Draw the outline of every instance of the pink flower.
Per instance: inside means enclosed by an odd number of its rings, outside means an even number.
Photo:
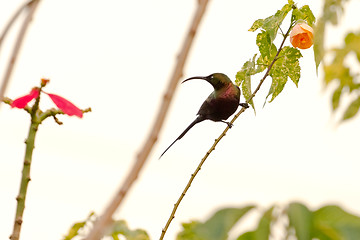
[[[16,99],[12,102],[11,107],[21,108],[25,108],[25,107],[31,100],[36,99],[39,95],[39,88],[33,88],[29,94],[22,97]]]
[[[72,116],[74,115],[79,117],[82,118],[83,114],[82,110],[77,107],[72,103],[64,98],[54,94],[46,93],[52,100],[58,108],[64,112],[66,114],[70,116]]]

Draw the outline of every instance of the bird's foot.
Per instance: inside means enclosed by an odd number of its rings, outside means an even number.
[[[240,106],[246,108],[246,109],[249,108],[249,104],[247,103],[239,103]]]
[[[233,125],[233,124],[229,122],[223,121],[223,122],[227,124],[230,129]]]

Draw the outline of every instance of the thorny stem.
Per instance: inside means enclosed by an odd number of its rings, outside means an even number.
[[[206,153],[198,165],[196,169],[189,179],[187,184],[174,206],[172,211],[165,226],[162,230],[161,236],[160,236],[159,240],[162,240],[164,237],[172,220],[175,218],[175,214],[181,202],[191,185],[194,179],[200,170],[205,161],[215,148],[220,141],[226,134],[229,129],[230,129],[228,125],[225,129],[215,141],[214,143]],[[260,81],[258,85],[252,94],[246,102],[247,103],[248,103],[253,99],[265,80],[269,74],[272,67],[278,58],[286,39],[288,36],[292,27],[292,23],[291,25],[286,33],[282,42],[273,60],[269,66],[268,67],[263,77]],[[233,118],[230,122],[232,125],[235,121],[247,108],[243,107],[240,110]]]
[[[29,130],[28,136],[25,142],[26,146],[22,175],[19,192],[18,196],[16,198],[17,202],[17,206],[14,224],[12,235],[10,237],[11,240],[19,240],[20,236],[21,227],[23,222],[23,215],[25,207],[25,203],[28,185],[30,180],[30,171],[32,160],[32,156],[35,145],[34,146],[36,134],[39,126],[47,117],[53,116],[58,124],[60,122],[56,117],[57,114],[64,114],[61,110],[57,109],[52,109],[42,112],[39,108],[40,97],[40,93],[32,107],[27,106],[23,109],[31,115],[31,122]],[[12,100],[8,98],[4,98],[3,102],[7,104],[11,105]],[[90,107],[89,109],[82,110],[83,113],[92,111]],[[39,90],[41,93],[42,85]]]
[[[29,181],[31,180],[30,175],[30,169],[32,160],[32,156],[34,147],[36,132],[37,134],[38,127],[41,122],[38,118],[37,114],[39,105],[40,93],[35,103],[30,112],[31,116],[31,122],[29,130],[28,136],[25,142],[26,146],[25,156],[24,159],[22,175],[19,193],[16,199],[17,201],[17,206],[15,219],[13,231],[12,235],[10,237],[11,240],[18,240],[20,237],[20,233],[23,220],[23,214],[25,207],[25,202],[28,185]]]

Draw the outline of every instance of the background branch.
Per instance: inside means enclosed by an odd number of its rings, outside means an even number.
[[[178,82],[183,74],[183,68],[193,41],[195,35],[208,3],[208,0],[200,0],[189,30],[177,60],[177,62],[171,78],[166,92],[163,96],[163,100],[156,119],[148,138],[141,150],[137,155],[136,160],[131,170],[117,193],[104,212],[95,223],[94,227],[88,235],[87,240],[97,240],[101,238],[105,229],[112,221],[112,216],[137,178],[153,146],[157,140],[166,115]]]
[[[0,90],[0,102],[1,102],[3,98],[10,78],[15,64],[16,60],[18,54],[28,27],[33,17],[35,11],[40,1],[41,0],[32,0],[21,6],[11,19],[8,24],[5,28],[1,36],[0,41],[0,46],[6,35],[8,31],[15,21],[16,19],[24,9],[28,9],[28,12],[26,18],[25,18],[18,35],[8,64],[4,75]]]

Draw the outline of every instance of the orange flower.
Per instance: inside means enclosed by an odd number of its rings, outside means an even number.
[[[293,28],[290,34],[290,41],[293,46],[294,47],[302,49],[306,49],[310,48],[313,44],[313,30],[310,26],[305,23],[301,22],[303,23],[297,23]]]

